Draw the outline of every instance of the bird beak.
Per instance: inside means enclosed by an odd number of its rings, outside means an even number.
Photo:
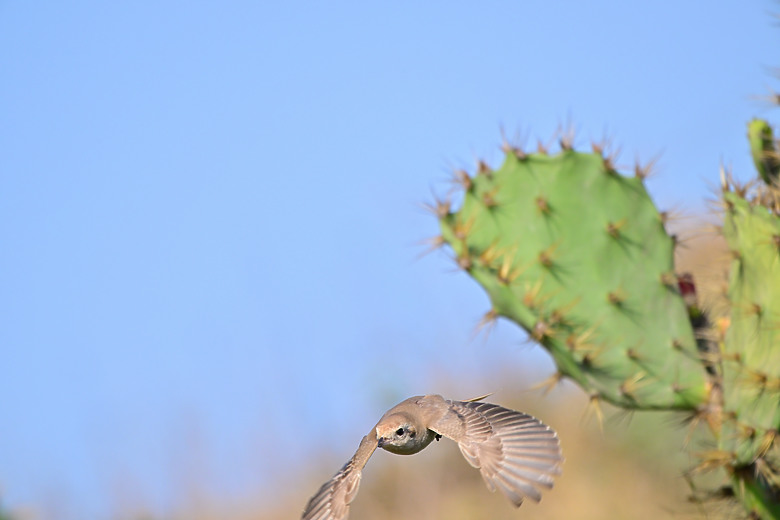
[[[387,439],[383,437],[379,437],[377,441],[377,445],[380,449],[381,448],[387,443]]]

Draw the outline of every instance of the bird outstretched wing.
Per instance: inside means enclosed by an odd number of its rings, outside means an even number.
[[[518,508],[526,497],[538,502],[541,498],[540,488],[551,488],[555,476],[559,474],[563,459],[557,434],[550,428],[532,416],[488,403],[476,402],[448,401],[450,409],[429,426],[434,431],[457,442],[463,455],[473,467],[479,469],[490,491],[501,490]]]
[[[377,447],[377,435],[373,432],[363,438],[355,455],[328,481],[318,491],[309,501],[305,508],[301,520],[347,520],[350,504],[357,494],[362,474],[362,469]]]

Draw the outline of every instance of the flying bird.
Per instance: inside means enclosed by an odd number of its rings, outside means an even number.
[[[362,440],[355,455],[309,500],[302,515],[302,520],[345,520],[349,513],[349,506],[357,494],[363,468],[378,446],[394,454],[409,455],[419,452],[434,441],[446,437],[457,442],[462,454],[472,466],[479,469],[488,488],[492,491],[498,489],[518,508],[526,497],[538,502],[541,498],[540,488],[552,488],[554,476],[559,474],[563,459],[557,434],[550,428],[532,416],[489,403],[479,402],[482,398],[465,401],[446,400],[438,394],[408,398],[385,413],[373,429]]]

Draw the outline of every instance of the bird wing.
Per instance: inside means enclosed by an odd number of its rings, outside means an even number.
[[[326,482],[308,502],[301,517],[302,520],[346,520],[349,512],[349,505],[357,494],[362,474],[362,469],[377,447],[376,433],[373,432],[363,438],[356,453],[330,480]]]
[[[526,497],[538,502],[541,498],[540,488],[551,488],[554,476],[560,474],[560,466],[563,459],[557,434],[550,428],[532,416],[488,403],[474,402],[448,401],[450,409],[434,421],[430,429],[457,442],[462,453],[471,465],[479,469],[488,488],[492,491],[499,488],[518,508]]]

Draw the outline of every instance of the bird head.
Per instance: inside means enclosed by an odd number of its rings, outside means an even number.
[[[421,428],[406,414],[397,413],[383,418],[376,427],[377,443],[379,447],[396,454],[410,454],[417,453],[429,444],[431,439],[427,428]]]

